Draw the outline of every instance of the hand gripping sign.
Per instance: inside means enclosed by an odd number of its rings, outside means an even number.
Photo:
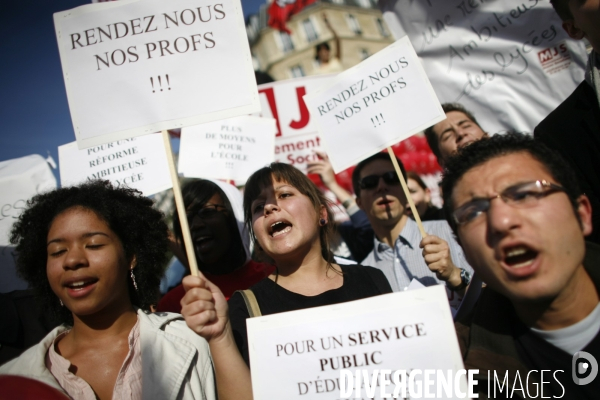
[[[468,384],[444,288],[440,285],[418,290],[400,292],[344,303],[247,319],[250,364],[252,372],[252,386],[255,399],[278,399],[331,400],[343,398],[359,399],[372,398],[379,400],[385,398],[406,398],[408,392],[411,398],[466,398],[472,388]],[[442,376],[447,384],[442,388]]]
[[[55,14],[54,19],[67,95],[78,146],[83,148],[166,129],[171,129],[259,111],[258,94],[239,0],[142,0],[91,4]]]
[[[408,37],[404,37],[374,55],[356,66],[338,75],[316,93],[305,96],[305,100],[316,119],[317,125],[334,170],[339,172],[382,150],[387,148],[422,236],[427,236],[425,232],[395,157],[391,146],[444,119],[445,114],[433,90]]]

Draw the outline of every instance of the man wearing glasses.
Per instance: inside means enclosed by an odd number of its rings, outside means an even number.
[[[472,270],[468,264],[460,247],[453,237],[450,227],[445,221],[427,221],[422,223],[428,235],[426,238],[422,238],[416,223],[404,213],[407,200],[388,154],[379,153],[359,163],[354,170],[352,178],[357,204],[367,215],[375,233],[374,248],[361,264],[378,268],[383,271],[394,291],[405,291],[414,278],[427,287],[445,282],[450,291],[449,298],[454,297],[454,305],[458,305],[458,296],[452,296],[457,290],[461,295],[469,282]],[[398,160],[404,176],[405,172],[402,163]]]
[[[472,315],[456,325],[467,369],[480,369],[479,391],[500,389],[493,382],[494,373],[502,380],[508,375],[508,390],[534,397],[533,390],[544,390],[544,396],[569,399],[597,398],[600,384],[600,377],[589,384],[575,383],[577,378],[585,378],[585,369],[593,370],[593,362],[577,363],[578,352],[585,352],[600,360],[600,299],[598,294],[600,285],[600,246],[585,243],[585,236],[592,232],[590,201],[582,193],[573,172],[558,154],[530,138],[517,134],[508,134],[475,143],[461,150],[458,155],[448,160],[442,186],[448,219],[464,250],[467,259],[481,278],[487,284]]]

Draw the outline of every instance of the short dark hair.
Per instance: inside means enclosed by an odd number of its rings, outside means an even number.
[[[152,200],[145,197],[138,190],[122,187],[114,187],[109,181],[92,181],[81,185],[59,189],[35,196],[27,202],[27,207],[14,224],[11,233],[10,242],[15,244],[18,255],[16,263],[17,273],[34,289],[41,304],[57,322],[70,324],[74,322],[71,312],[65,307],[61,307],[57,298],[51,288],[46,275],[47,253],[47,236],[53,222],[58,215],[72,208],[83,208],[94,212],[120,239],[127,259],[136,258],[135,274],[138,290],[134,289],[131,280],[128,276],[129,297],[133,305],[149,311],[152,304],[156,304],[159,294],[159,285],[166,266],[168,245],[168,229],[163,219],[163,214],[154,208]]]
[[[320,240],[322,256],[329,264],[333,261],[333,255],[330,249],[330,244],[334,236],[335,230],[335,223],[330,201],[325,196],[307,176],[296,168],[289,164],[274,162],[268,166],[258,170],[252,174],[246,183],[244,191],[244,213],[246,226],[251,235],[253,242],[256,243],[256,238],[253,231],[252,222],[253,216],[252,203],[260,194],[262,190],[266,187],[272,186],[272,181],[285,181],[294,187],[309,198],[319,216],[322,206],[327,210],[327,224],[320,226]]]
[[[550,2],[556,12],[563,21],[571,19],[573,19],[573,16],[568,6],[569,0],[550,0]]]
[[[577,210],[578,205],[577,200],[582,193],[575,174],[572,168],[558,153],[531,137],[520,133],[511,132],[506,134],[497,134],[488,139],[477,141],[461,149],[454,155],[449,158],[446,164],[441,185],[444,201],[445,214],[450,225],[456,234],[457,227],[453,217],[454,206],[452,202],[452,194],[457,183],[468,171],[489,161],[496,158],[516,153],[526,153],[542,164],[557,183],[563,187],[574,209]]]
[[[442,156],[439,147],[438,137],[434,131],[435,124],[426,129],[424,132],[427,142],[431,150],[437,158],[440,164],[442,160]],[[456,103],[445,103],[441,105],[443,109],[446,114],[453,111],[460,112],[464,114],[474,123],[481,129],[483,130],[472,113],[465,108],[462,104]]]
[[[369,164],[376,160],[380,160],[387,161],[392,163],[389,153],[381,152],[382,153],[377,153],[362,161],[358,163],[354,170],[352,174],[352,182],[354,191],[357,197],[360,196],[360,175],[363,169]],[[402,162],[399,158],[394,155],[398,163],[402,173],[406,180],[406,171]]]
[[[325,48],[326,50],[330,51],[330,46],[327,42],[323,42],[318,44],[315,46],[315,60],[319,61],[319,56],[318,54],[321,48]]]
[[[182,188],[182,193],[186,215],[195,215],[215,194],[219,194],[227,211],[227,225],[232,235],[233,242],[230,248],[231,251],[235,253],[233,258],[241,264],[246,260],[246,254],[242,239],[240,235],[234,211],[227,196],[217,184],[209,180],[200,179],[189,182]],[[173,213],[173,229],[176,237],[181,246],[185,248],[181,226],[176,208]],[[203,263],[197,258],[197,263],[200,270],[203,270]]]

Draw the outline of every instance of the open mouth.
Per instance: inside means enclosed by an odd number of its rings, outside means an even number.
[[[88,278],[80,280],[70,282],[64,285],[66,287],[74,291],[80,291],[94,284],[99,280],[97,279],[91,278],[87,279]]]
[[[291,231],[292,227],[292,225],[291,224],[284,221],[280,221],[273,223],[270,227],[270,234],[273,238]]]
[[[203,236],[199,236],[195,238],[194,239],[194,243],[201,245],[210,241],[213,240],[213,237],[209,235],[205,235]]]
[[[529,266],[533,263],[539,253],[525,246],[517,246],[509,249],[505,253],[504,262],[509,267],[517,269]]]

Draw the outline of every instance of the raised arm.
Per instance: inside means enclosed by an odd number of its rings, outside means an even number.
[[[203,277],[188,276],[183,279],[183,285],[186,293],[181,302],[183,315],[188,327],[208,341],[215,367],[218,397],[221,400],[253,400],[250,371],[237,348],[228,315],[228,305],[222,293],[218,287]]]
[[[339,185],[335,178],[335,175],[331,164],[326,153],[317,150],[316,153],[320,159],[316,161],[310,162],[307,165],[307,172],[310,174],[319,174],[323,183],[329,190],[331,190],[343,206],[350,212],[351,206],[355,204],[353,196],[347,191]]]
[[[332,34],[334,38],[336,49],[336,53],[335,58],[337,58],[340,62],[341,60],[341,47],[339,38],[336,32],[333,28],[328,19],[326,14],[324,13],[323,15],[323,19],[327,28],[329,29]]]

